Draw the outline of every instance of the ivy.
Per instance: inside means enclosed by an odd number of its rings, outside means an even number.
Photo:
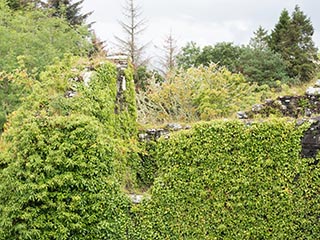
[[[293,122],[286,120],[275,120],[264,122],[247,124],[237,121],[218,121],[198,124],[189,132],[177,134],[169,140],[160,141],[152,147],[151,155],[148,159],[152,159],[156,172],[153,176],[152,197],[150,201],[146,201],[137,210],[140,215],[141,235],[139,239],[278,239],[295,239],[299,238],[314,239],[320,234],[319,221],[319,166],[310,167],[309,160],[300,157],[301,149],[300,140],[304,132],[311,124],[305,124],[299,127]],[[152,175],[152,172],[146,172],[145,175]]]

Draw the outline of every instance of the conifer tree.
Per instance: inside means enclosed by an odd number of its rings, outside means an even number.
[[[72,25],[80,25],[84,24],[87,18],[92,12],[87,13],[85,14],[81,14],[80,12],[81,8],[81,4],[82,4],[84,0],[79,0],[81,1],[74,2],[70,0],[48,0],[47,7],[51,9],[53,9],[53,16],[59,17],[63,17]]]
[[[255,49],[265,50],[269,48],[268,45],[268,40],[269,38],[268,31],[266,30],[260,25],[258,29],[254,32],[254,35],[250,40],[249,46]]]
[[[286,60],[290,59],[290,52],[289,50],[291,42],[290,41],[290,37],[289,37],[291,34],[290,29],[291,21],[289,13],[285,8],[281,13],[279,20],[271,34],[269,42],[269,45],[270,49],[281,54],[282,57]]]
[[[317,49],[312,39],[314,33],[314,29],[312,25],[311,20],[300,10],[299,6],[296,6],[292,14],[291,27],[291,40],[292,42],[290,50],[293,57],[290,58],[290,62],[292,67],[291,71],[292,76],[298,76],[302,81],[306,81],[310,80],[315,76],[317,67]]]
[[[317,67],[317,50],[312,39],[314,31],[312,24],[309,18],[300,10],[299,6],[296,6],[291,17],[286,9],[283,10],[279,19],[279,20],[271,34],[269,42],[269,47],[275,52],[279,53],[286,62],[288,74],[291,78],[296,78],[303,82],[311,80],[315,75]]]

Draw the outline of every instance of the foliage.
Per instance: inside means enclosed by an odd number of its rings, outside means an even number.
[[[197,60],[201,52],[201,48],[194,42],[188,42],[185,47],[183,47],[177,57],[177,63],[178,67],[180,67],[184,69],[187,69],[191,67],[195,67],[199,65],[198,64]]]
[[[87,18],[91,13],[82,14],[81,11],[81,4],[82,4],[84,0],[76,1],[76,2],[69,0],[48,0],[46,7],[47,8],[51,9],[53,13],[51,14],[55,17],[62,17],[66,19],[72,26],[81,25],[85,24],[85,22]]]
[[[289,77],[286,70],[286,63],[282,58],[280,54],[274,52],[267,48],[263,48],[261,46],[258,48],[243,48],[239,61],[241,64],[239,67],[239,71],[244,75],[248,82],[255,82],[261,85],[266,84],[271,87],[275,87],[277,81],[284,83],[295,83]]]
[[[266,84],[271,87],[275,87],[275,82],[279,81],[283,83],[296,83],[288,75],[286,62],[282,59],[281,55],[273,52],[268,48],[267,43],[268,36],[266,31],[261,27],[255,32],[255,36],[248,47],[235,45],[232,43],[221,42],[213,46],[206,46],[201,49],[199,47],[196,51],[196,45],[188,45],[182,49],[182,53],[178,57],[180,66],[186,69],[195,66],[208,66],[213,63],[215,63],[221,67],[225,67],[230,71],[234,73],[242,73],[248,82],[258,83],[260,85]]]
[[[186,46],[182,48],[181,53],[177,57],[177,62],[178,66],[185,69],[193,67],[197,67],[201,65],[207,66],[214,63],[221,67],[225,67],[232,72],[237,72],[238,63],[241,52],[241,47],[237,46],[232,43],[222,42],[217,44],[213,46],[206,46],[202,48],[198,47],[195,42],[189,42]]]
[[[207,66],[211,63],[215,63],[219,66],[221,67],[225,67],[230,71],[234,73],[236,73],[238,68],[239,62],[239,58],[241,54],[242,50],[242,48],[231,43],[225,42],[220,42],[222,43],[218,43],[212,47],[213,46],[205,46],[202,50],[198,58],[197,59],[197,64],[199,65],[203,65]]]
[[[262,26],[258,26],[260,27],[254,32],[254,37],[251,38],[249,43],[249,47],[256,49],[265,50],[269,48],[268,44],[269,38],[268,32]]]
[[[300,140],[304,131],[310,126],[307,124],[297,127],[295,123],[287,120],[278,120],[247,124],[237,121],[216,121],[208,123],[197,124],[192,130],[172,136],[169,140],[158,141],[154,146],[148,159],[152,159],[154,167],[145,168],[146,174],[155,176],[154,184],[151,191],[152,197],[135,210],[138,229],[136,239],[288,239],[313,239],[320,235],[319,218],[319,165],[313,165],[314,159],[301,159],[300,154],[301,149]]]
[[[0,60],[0,70],[10,72],[19,67],[17,57],[22,56],[24,60],[25,66],[29,72],[34,71],[38,72],[44,69],[47,65],[52,64],[55,58],[61,59],[65,54],[69,53],[75,55],[85,55],[91,46],[86,37],[89,33],[85,27],[71,28],[66,21],[60,18],[50,18],[45,12],[40,10],[24,11],[13,11],[4,5],[0,5],[0,52],[5,53]]]
[[[128,156],[134,142],[134,137],[136,129],[135,121],[136,115],[132,70],[125,70],[128,91],[124,95],[122,104],[123,108],[119,113],[115,114],[117,90],[117,82],[118,73],[115,65],[109,62],[91,61],[70,57],[49,67],[47,71],[40,73],[39,82],[34,83],[33,92],[27,97],[18,110],[11,115],[6,126],[1,145],[0,165],[4,169],[0,171],[1,186],[0,197],[0,210],[2,218],[0,225],[0,239],[125,239],[130,226],[129,217],[129,201],[121,191],[121,185],[125,174],[130,174],[129,167],[133,164]],[[91,69],[91,80],[85,85],[83,81],[83,73],[87,73]],[[71,90],[76,95],[70,98],[65,97]]]
[[[29,75],[25,70],[17,70],[13,73],[6,73],[4,72],[0,73],[0,129],[0,133],[2,133],[4,124],[5,124],[8,115],[18,108],[22,101],[24,97],[31,93],[34,80]]]
[[[102,124],[94,119],[83,115],[75,115],[52,117],[43,115],[33,116],[26,119],[5,135],[6,142],[11,142],[8,166],[1,174],[1,193],[0,197],[1,203],[1,239],[91,239],[95,238],[104,239],[121,239],[126,234],[128,203],[125,197],[121,195],[117,182],[113,177],[114,173],[113,160],[116,154],[113,141],[105,131]]]
[[[288,74],[292,78],[297,78],[303,82],[311,81],[315,76],[317,68],[317,50],[312,39],[314,33],[314,29],[310,20],[300,9],[298,6],[296,6],[291,17],[286,9],[282,11],[279,20],[271,34],[269,44],[270,48],[281,55],[284,60],[286,61]]]
[[[144,118],[140,121],[149,121],[153,122],[158,121],[185,121],[190,122],[200,120],[208,120],[213,118],[226,117],[231,117],[235,112],[250,106],[255,102],[259,101],[259,97],[254,93],[256,85],[249,85],[241,74],[233,74],[225,68],[219,68],[217,65],[213,64],[207,67],[201,66],[197,68],[189,68],[188,70],[179,72],[168,77],[165,82],[161,84],[152,84],[146,94],[138,94],[140,115]]]
[[[40,6],[42,2],[39,0],[7,0],[5,1],[10,8],[10,9],[15,10],[19,10],[23,9],[32,8],[34,9]]]

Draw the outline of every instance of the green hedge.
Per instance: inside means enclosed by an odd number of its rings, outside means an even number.
[[[304,159],[300,157],[300,140],[305,130],[310,124],[297,127],[295,123],[284,120],[247,124],[236,121],[217,121],[195,126],[193,130],[173,136],[169,141],[163,140],[152,146],[152,155],[144,160],[152,159],[152,171],[157,170],[151,193],[151,199],[134,209],[141,235],[136,236],[136,239],[317,239],[320,235],[320,201],[319,188],[320,184],[319,167],[311,164],[315,159]],[[155,176],[150,172],[144,176]]]

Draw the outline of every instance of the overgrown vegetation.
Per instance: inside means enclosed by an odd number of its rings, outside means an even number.
[[[309,123],[297,128],[296,123],[285,119],[248,124],[237,121],[219,121],[197,124],[192,130],[175,135],[169,140],[163,140],[149,146],[149,154],[143,158],[141,171],[144,172],[144,180],[147,185],[153,182],[151,193],[152,197],[142,205],[135,208],[139,229],[136,239],[257,239],[261,238],[272,239],[284,238],[289,239],[306,238],[311,239],[316,238],[320,234],[318,205],[319,201],[319,165],[313,165],[315,159],[304,159],[300,157],[301,151],[300,140]]]
[[[201,48],[191,41],[177,58],[178,69],[175,64],[175,42],[170,34],[166,47],[167,55],[165,72],[161,74],[155,70],[150,71],[140,58],[142,48],[135,46],[128,51],[133,56],[127,67],[106,61],[102,42],[92,37],[85,20],[88,14],[80,14],[82,1],[51,0],[47,1],[0,0],[0,52],[4,53],[0,62],[0,239],[238,239],[315,239],[320,235],[319,212],[319,156],[313,159],[301,158],[301,138],[310,125],[307,121],[301,125],[290,119],[267,119],[257,122],[246,122],[231,120],[239,110],[246,110],[254,104],[279,94],[298,93],[305,87],[298,84],[311,82],[317,71],[317,58],[312,40],[313,28],[310,21],[297,6],[291,16],[285,9],[270,36],[261,26],[255,33],[248,46],[237,46],[232,43],[219,43]],[[191,129],[154,142],[138,142],[137,118],[141,125],[183,121],[190,123],[215,119],[226,119],[194,124]],[[135,38],[135,14],[140,12],[133,1],[128,2],[132,26],[125,27],[131,38],[125,45]],[[127,194],[144,194],[142,204],[133,204]],[[305,98],[299,98],[298,107],[306,107],[308,102]]]
[[[134,105],[134,93],[132,73],[128,69],[126,73],[128,84],[132,88],[123,100],[123,112],[118,115],[114,113],[116,105],[116,91],[117,71],[115,65],[107,62],[103,63],[96,63],[70,58],[52,67],[40,75],[40,82],[34,83],[33,91],[22,105],[10,118],[3,136],[1,162],[2,169],[0,175],[1,181],[0,206],[1,218],[0,231],[1,239],[90,239],[94,238],[105,239],[123,239],[126,234],[129,223],[129,202],[121,190],[121,179],[125,179],[124,175],[130,174],[128,170],[129,160],[126,160],[130,142],[134,141],[136,111]],[[87,88],[81,80],[81,75],[88,65],[96,70]],[[70,90],[76,91],[76,95],[71,98],[66,98],[66,92]]]

